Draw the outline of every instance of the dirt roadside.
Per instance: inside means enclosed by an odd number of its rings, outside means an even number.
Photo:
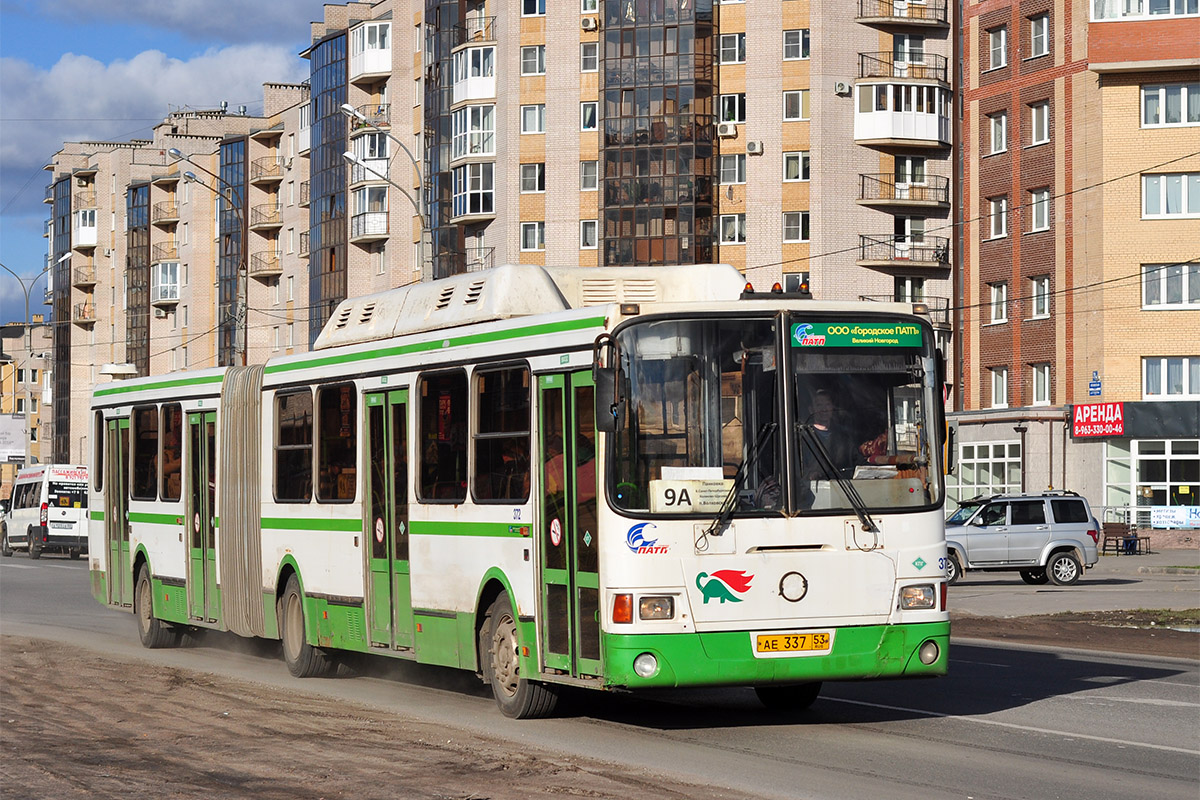
[[[1074,612],[1049,615],[1002,618],[951,613],[951,639],[960,638],[983,639],[1003,642],[1170,657],[1200,660],[1200,634],[1173,629],[1169,626],[1197,628],[1200,624],[1200,610],[1194,609],[1188,611],[1169,613],[1142,610],[1126,611]]]
[[[746,795],[682,783],[620,766],[528,750],[517,754],[502,740],[466,734],[368,707],[185,670],[112,660],[43,640],[4,636],[0,641],[0,785],[4,800],[143,797],[167,800],[202,798],[241,800],[413,798],[419,800],[517,800],[548,797],[580,797],[595,800],[651,797],[675,800],[698,797],[746,800]],[[957,616],[952,621],[953,636],[1200,659],[1197,633],[1109,626],[1150,621],[1129,611],[1109,614],[1076,614],[1010,619]]]

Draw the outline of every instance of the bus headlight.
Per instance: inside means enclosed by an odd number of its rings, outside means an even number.
[[[935,607],[935,593],[933,585],[916,585],[903,587],[900,596],[900,608],[905,610],[926,609],[931,609]]]
[[[646,679],[653,677],[658,671],[658,666],[656,657],[649,653],[643,653],[636,657],[633,663],[634,672],[640,677]]]
[[[647,596],[639,598],[639,620],[668,620],[674,618],[674,599],[670,596]]]

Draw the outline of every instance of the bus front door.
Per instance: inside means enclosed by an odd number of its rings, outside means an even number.
[[[365,592],[371,645],[409,651],[414,646],[409,561],[408,501],[407,389],[366,394],[365,398],[368,427],[367,455],[369,472],[367,506],[370,511],[365,537],[369,539],[366,549],[368,565]]]
[[[601,675],[597,519],[596,434],[594,421],[593,386],[590,371],[539,376],[540,450],[540,492],[537,523],[541,573],[541,632],[545,667],[578,676]]]
[[[133,597],[133,582],[129,549],[129,524],[127,512],[127,496],[129,480],[129,466],[128,459],[130,422],[128,418],[111,419],[107,426],[107,458],[105,466],[106,502],[106,523],[105,527],[108,553],[108,601],[110,605],[132,606]]]
[[[189,617],[215,622],[219,617],[219,598],[217,594],[217,578],[215,536],[216,436],[216,412],[201,412],[188,414],[189,464],[188,525],[190,539],[188,561],[188,573]]]

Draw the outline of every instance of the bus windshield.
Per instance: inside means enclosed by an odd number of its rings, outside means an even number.
[[[620,380],[627,403],[610,452],[609,489],[614,507],[630,512],[703,516],[854,513],[930,507],[941,501],[937,460],[936,375],[930,333],[912,321],[873,321],[870,345],[841,338],[842,324],[792,316],[652,320],[631,325],[617,335]]]

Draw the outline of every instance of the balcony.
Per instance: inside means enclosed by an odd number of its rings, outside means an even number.
[[[350,164],[350,181],[351,185],[369,182],[385,182],[388,174],[388,160],[384,158],[363,158],[361,164]]]
[[[73,195],[73,210],[88,209],[93,209],[97,207],[96,195],[94,191],[89,190],[87,191],[78,192]]]
[[[930,27],[948,27],[947,0],[928,0],[924,2],[912,2],[908,0],[859,0],[856,21],[863,24],[874,25],[896,25]]]
[[[452,103],[456,104],[464,102],[494,99],[497,95],[495,69],[497,47],[493,43],[482,46],[468,46],[455,51],[453,55],[453,68]]]
[[[350,30],[350,52],[348,78],[351,83],[370,82],[388,75],[392,72],[392,48],[390,40],[391,22],[376,21],[364,23]]]
[[[47,288],[44,293],[43,302],[45,305],[52,306],[54,302],[54,290],[51,288]]]
[[[174,241],[162,242],[152,245],[151,252],[151,263],[167,261],[173,261],[179,259],[178,246]]]
[[[94,212],[87,212],[91,214],[91,221],[80,221],[77,217],[72,230],[72,248],[78,250],[85,250],[94,249],[97,245],[97,229],[94,220]]]
[[[281,209],[278,203],[258,205],[252,208],[249,226],[251,230],[260,230],[278,228],[282,226],[281,215]]]
[[[162,308],[178,305],[179,300],[179,284],[177,279],[161,279],[156,271],[152,276],[152,282],[150,296],[151,305]]]
[[[864,267],[883,268],[924,268],[944,270],[949,268],[949,241],[946,237],[922,236],[916,240],[912,238],[885,234],[876,236],[860,235],[860,254],[857,264]]]
[[[310,181],[302,181],[300,185],[299,206],[302,207],[309,207],[310,203]]]
[[[94,324],[96,320],[95,311],[95,307],[90,303],[74,304],[72,316],[72,320],[73,324],[86,325]]]
[[[928,53],[920,54],[920,61],[908,60],[897,60],[892,52],[876,52],[872,53],[859,53],[859,79],[876,79],[880,78],[922,81],[933,81],[949,87],[947,61],[944,56]]]
[[[892,172],[881,174],[860,174],[860,188],[858,204],[873,207],[893,206],[902,207],[947,208],[950,203],[949,179],[942,176],[924,176],[918,181],[910,181],[898,180]]]
[[[947,88],[936,85],[889,82],[885,83],[858,83],[855,87],[857,98],[854,121],[854,137],[857,144],[870,146],[926,147],[938,148],[951,146],[952,136],[951,94]]]
[[[310,232],[306,231],[300,232],[299,241],[299,251],[298,253],[301,258],[305,258],[309,257],[310,251]]]
[[[265,281],[280,276],[282,272],[280,253],[277,249],[252,253],[248,269],[249,277]]]
[[[77,288],[84,289],[88,289],[95,286],[97,282],[96,271],[93,266],[75,268],[72,277],[72,285]]]
[[[53,219],[49,219],[44,221],[43,226],[43,234],[42,234],[44,238],[49,238],[53,231]]]
[[[164,201],[153,204],[151,219],[152,223],[159,226],[165,226],[177,223],[179,220],[179,204],[173,201]]]
[[[386,211],[376,211],[356,214],[351,217],[350,224],[350,241],[354,243],[363,243],[381,240],[388,238],[388,215]]]
[[[463,24],[455,26],[453,47],[474,43],[496,41],[495,28],[496,17],[492,16],[480,17],[467,18]]]
[[[265,156],[253,160],[250,165],[250,183],[255,184],[275,182],[281,181],[283,176],[283,168],[282,164],[277,156]]]
[[[54,200],[54,184],[52,183],[45,187],[45,193],[43,198],[43,202],[49,204],[53,204]]]
[[[936,296],[903,298],[892,295],[860,295],[858,300],[873,302],[892,302],[923,303],[927,307],[933,324],[939,328],[949,328],[951,324],[950,313],[950,298]]]
[[[371,127],[386,128],[390,127],[390,104],[368,104],[357,107],[357,111],[365,117],[365,122],[357,119],[352,120],[352,126],[356,128]]]

